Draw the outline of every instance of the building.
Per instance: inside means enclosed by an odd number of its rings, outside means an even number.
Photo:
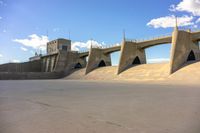
[[[71,51],[71,40],[63,39],[64,38],[61,38],[54,40],[47,43],[47,55],[50,54],[58,53],[59,50],[70,51]]]

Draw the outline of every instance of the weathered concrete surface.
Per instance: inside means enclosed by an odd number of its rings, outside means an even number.
[[[81,65],[78,67],[82,68],[86,67],[86,57],[84,57],[80,58],[78,53],[76,52],[68,52],[66,57],[67,59],[65,63],[65,69],[64,67],[65,74],[71,73],[69,72],[75,69],[76,69],[77,64]]]
[[[35,61],[26,62],[20,63],[9,63],[0,65],[0,72],[41,72],[41,68],[42,64],[41,65],[41,60],[37,60]]]
[[[90,82],[72,81],[51,80],[47,81],[0,81],[0,132],[3,133],[95,133],[166,133],[200,133],[199,123],[200,125],[200,91],[199,86],[187,85],[169,85],[172,83],[166,83],[150,84],[145,82],[140,84],[136,83]]]
[[[124,41],[122,43],[121,54],[118,68],[117,73],[118,74],[119,74],[133,65],[141,64],[145,64],[146,63],[146,59],[145,50],[140,48],[141,47],[134,42],[130,42]],[[139,59],[139,63],[134,63],[137,58]]]
[[[79,64],[80,62],[81,67],[85,67],[86,65],[86,58],[84,57],[79,57],[79,53],[77,52],[69,51],[65,52],[67,51],[60,51],[59,53],[58,60],[56,64],[56,66],[54,70],[54,71],[59,72],[63,71],[63,72],[65,71],[67,73],[73,69],[74,69],[74,68],[78,62]]]
[[[200,62],[195,62],[195,61],[193,62],[189,62],[185,64],[178,70],[176,72],[169,76],[169,80],[171,80],[173,82],[185,82],[187,84],[196,83],[196,84],[200,83],[200,72],[199,70],[200,66]]]
[[[86,71],[85,73],[87,74],[93,70],[99,67],[99,66],[101,62],[101,61],[105,63],[106,66],[111,66],[111,59],[110,54],[105,54],[103,49],[97,48],[91,48],[89,53],[88,62],[86,67]]]
[[[143,64],[136,66],[130,68],[123,72],[118,75],[114,74],[117,70],[117,66],[110,66],[99,68],[94,71],[90,72],[89,74],[85,75],[85,69],[81,69],[74,72],[69,75],[70,76],[65,77],[65,79],[80,80],[102,80],[107,81],[111,80],[116,81],[142,81],[140,82],[149,81],[153,81],[157,82],[162,81],[169,81],[172,83],[176,83],[180,82],[191,83],[195,84],[200,82],[200,72],[199,70],[200,66],[200,62],[190,61],[183,65],[181,68],[171,75],[169,73],[170,69],[170,65],[169,63],[157,64]]]
[[[86,75],[85,74],[85,69],[81,69],[74,72],[69,75],[70,76],[65,77],[65,79],[72,80],[108,80],[129,81],[145,81],[149,80],[154,81],[164,80],[168,78],[169,76],[169,64],[165,63],[166,64],[143,64],[136,66],[130,68],[116,76],[117,66],[110,66],[98,68],[91,72]]]
[[[64,70],[66,66],[67,60],[67,56],[68,52],[66,51],[61,51],[63,50],[59,51],[57,60],[55,66],[54,71],[57,72],[64,71]]]
[[[53,53],[55,54],[51,54],[44,56],[41,58],[42,62],[42,72],[53,72],[56,66],[57,60],[58,62],[58,56],[59,58],[58,53]]]
[[[194,53],[195,59],[193,60],[198,60],[200,59],[199,54],[200,56],[199,50],[199,46],[193,42],[193,38],[191,33],[186,31],[180,31],[176,29],[175,29],[172,35],[172,46],[171,50],[170,65],[170,74],[174,73],[176,71],[187,62],[189,56],[191,52]]]
[[[170,36],[164,36],[166,37],[161,37],[150,40],[138,42],[137,44],[143,49],[158,45],[163,44],[168,44],[172,42],[172,37]]]
[[[63,77],[64,76],[63,73],[57,72],[0,72],[0,80],[22,80],[37,79],[58,79]]]
[[[104,54],[108,54],[119,51],[121,50],[121,46],[112,46],[114,47],[103,48]]]

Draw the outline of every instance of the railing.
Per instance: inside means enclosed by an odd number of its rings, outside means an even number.
[[[119,46],[122,44],[112,44],[114,45],[110,45],[98,46],[92,46],[92,48],[96,48],[105,49]],[[80,50],[82,51],[78,51],[78,53],[82,53],[89,52],[89,50]]]
[[[200,29],[192,29],[191,32],[200,32]]]
[[[155,40],[160,39],[171,36],[171,33],[167,33],[169,34],[166,34],[159,36],[149,38],[141,39],[127,39],[127,38],[124,40],[131,42],[135,42],[135,43],[147,41]]]
[[[85,53],[90,51],[88,50],[80,50],[82,51],[78,51],[78,53]]]
[[[191,29],[183,27],[179,27],[178,30],[188,31],[193,32],[200,32],[200,29],[196,28]]]
[[[113,44],[111,45],[107,45],[100,47],[103,49],[115,47],[122,45],[120,44]]]

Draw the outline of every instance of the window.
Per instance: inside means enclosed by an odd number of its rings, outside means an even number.
[[[66,50],[66,52],[68,47],[67,46],[62,46],[62,50]]]

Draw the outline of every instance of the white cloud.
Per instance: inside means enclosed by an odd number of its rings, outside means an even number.
[[[168,58],[156,58],[152,59],[148,59],[147,62],[148,63],[160,63],[169,62],[170,59]]]
[[[171,5],[170,7],[170,11],[183,11],[191,13],[195,16],[200,16],[200,0],[182,0],[179,4],[175,5]]]
[[[96,42],[98,41],[90,40],[86,41],[88,42],[72,42],[71,50],[72,49],[74,51],[79,51],[83,49],[90,49],[91,45],[93,46],[91,47],[98,47],[103,46],[106,44],[104,42],[100,43]]]
[[[93,49],[95,47],[105,48],[107,46],[118,46],[121,44],[117,43],[113,45],[108,45],[105,43],[104,42],[100,43],[96,41],[92,40],[88,40],[87,42],[72,42],[71,50],[72,49],[74,51],[89,50],[92,44]]]
[[[25,46],[30,47],[36,49],[46,50],[46,45],[48,41],[49,43],[48,37],[46,36],[41,36],[41,37],[35,34],[31,34],[33,35],[29,35],[27,39],[14,39],[13,41],[21,44]]]
[[[86,42],[72,42],[71,49],[74,51],[89,50],[92,44],[92,47],[99,47],[104,48],[109,45],[107,45],[107,44],[103,42],[101,43],[98,42],[93,40],[89,40]],[[117,43],[113,45],[110,46],[118,46],[121,44]]]
[[[19,63],[20,61],[21,60],[14,59],[10,61],[12,62],[10,63]]]
[[[24,51],[28,51],[28,49],[24,47],[20,47],[21,50]]]
[[[0,58],[4,57],[2,56],[4,55],[0,54]]]
[[[167,16],[154,19],[152,19],[149,23],[148,21],[147,26],[150,26],[156,28],[164,28],[175,27],[175,16],[173,15],[169,16]],[[178,26],[189,26],[195,24],[191,21],[193,20],[193,16],[189,16],[185,15],[181,17],[178,17],[177,20]]]
[[[0,21],[2,19],[1,15],[0,17]]]
[[[8,31],[4,29],[3,32],[4,33],[6,33]]]

